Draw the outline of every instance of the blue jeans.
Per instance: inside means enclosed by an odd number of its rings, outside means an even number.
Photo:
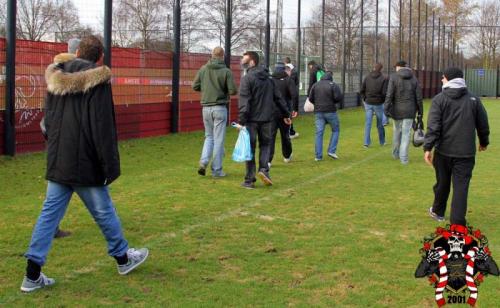
[[[389,119],[385,114],[384,112],[383,114],[383,119],[382,117],[383,121],[382,120],[383,124],[383,125],[387,125],[389,123]]]
[[[383,124],[383,116],[384,114],[383,105],[372,105],[365,102],[365,128],[364,141],[364,145],[368,146],[371,144],[371,140],[370,135],[372,123],[373,113],[375,113],[377,121],[377,127],[380,145],[385,145],[385,132]]]
[[[396,159],[400,159],[401,163],[407,164],[409,160],[408,158],[408,154],[410,142],[413,119],[403,119],[401,120],[394,120],[393,123],[394,130],[393,134],[393,157]]]
[[[323,147],[323,136],[326,124],[328,123],[331,127],[332,133],[329,144],[328,149],[328,153],[332,154],[336,153],[340,130],[339,119],[336,112],[329,113],[323,112],[315,112],[315,124],[316,128],[315,149],[315,155],[317,159],[322,159],[323,155],[322,151]]]
[[[200,165],[206,167],[212,158],[213,157],[211,168],[213,176],[219,176],[223,174],[222,169],[222,162],[224,155],[224,142],[226,133],[227,117],[227,109],[225,105],[217,105],[213,106],[204,106],[202,111],[203,113],[203,119],[205,130],[205,139],[200,161]]]
[[[48,183],[46,199],[39,217],[33,231],[31,242],[25,257],[42,266],[45,264],[47,255],[49,251],[57,228],[66,211],[69,202],[73,193],[76,192],[84,203],[103,233],[108,245],[108,254],[112,256],[122,256],[128,251],[128,244],[123,235],[120,222],[109,194],[108,186],[90,187],[69,186],[49,181]]]

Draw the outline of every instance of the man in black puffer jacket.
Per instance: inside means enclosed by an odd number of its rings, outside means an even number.
[[[288,125],[291,124],[290,113],[278,89],[275,85],[267,69],[258,65],[259,63],[259,55],[255,52],[251,51],[244,53],[241,63],[248,73],[240,80],[239,101],[239,124],[246,127],[249,133],[252,153],[252,160],[246,162],[246,173],[245,180],[242,184],[243,188],[253,189],[256,178],[255,149],[256,147],[257,137],[259,142],[259,171],[257,175],[266,185],[272,185],[268,165],[272,138],[273,122],[275,119],[275,111],[278,109],[284,122]]]
[[[73,57],[59,63],[49,65],[45,73],[48,91],[45,107],[45,124],[48,141],[46,178],[48,182],[47,193],[43,208],[35,226],[29,248],[25,255],[28,265],[21,289],[25,292],[31,292],[55,283],[54,279],[46,277],[41,271],[50,248],[54,233],[64,215],[72,194],[77,193],[99,226],[108,244],[108,254],[116,259],[119,274],[127,274],[145,261],[149,251],[145,248],[137,250],[128,247],[128,243],[123,234],[120,222],[109,194],[108,185],[120,176],[120,167],[111,84],[111,71],[107,66],[95,67],[103,53],[103,45],[94,35],[82,39],[77,54],[77,59]]]
[[[292,106],[294,102],[298,100],[298,92],[294,82],[288,75],[285,70],[285,63],[278,62],[275,66],[275,70],[272,75],[273,80],[281,95],[286,102],[288,111],[292,113],[293,108]],[[281,112],[277,107],[276,109],[274,125],[272,134],[271,149],[269,163],[271,163],[274,157],[276,137],[278,129],[280,131],[282,152],[284,158],[284,162],[286,163],[290,162],[292,155],[292,145],[290,137],[290,126],[283,121],[283,117]]]
[[[374,70],[367,75],[363,81],[360,91],[360,93],[365,105],[365,122],[364,145],[365,147],[369,147],[371,143],[370,135],[373,116],[374,113],[376,115],[379,140],[380,145],[385,145],[385,130],[383,124],[383,104],[386,96],[388,79],[382,72],[383,64],[378,63],[374,65]]]
[[[435,196],[433,205],[429,210],[430,216],[439,221],[443,221],[451,183],[453,179],[453,196],[451,206],[450,224],[466,225],[467,199],[469,185],[475,163],[476,145],[475,138],[476,132],[479,139],[479,151],[485,151],[489,143],[489,127],[487,113],[479,98],[470,93],[467,89],[463,73],[459,68],[450,67],[444,71],[443,82],[443,91],[434,97],[429,113],[424,146],[424,158],[427,163],[435,168],[436,180],[434,187]],[[434,147],[434,158],[431,152]]]
[[[392,154],[395,159],[399,159],[403,165],[409,164],[408,154],[410,142],[412,125],[417,113],[420,120],[423,115],[422,90],[417,79],[410,68],[406,67],[406,61],[399,61],[396,65],[396,72],[390,76],[384,108],[386,115],[394,119],[393,146]]]
[[[339,158],[336,153],[340,130],[339,120],[336,110],[337,112],[336,104],[341,104],[343,99],[343,95],[338,85],[333,82],[332,72],[326,72],[319,82],[315,83],[310,92],[309,99],[314,106],[316,132],[315,145],[315,161],[321,161],[323,157],[323,136],[325,127],[327,123],[331,126],[332,132],[328,148],[327,155],[335,160]]]

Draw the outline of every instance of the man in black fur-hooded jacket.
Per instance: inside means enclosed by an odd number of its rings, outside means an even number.
[[[148,249],[129,249],[127,240],[123,236],[121,225],[108,191],[108,185],[120,176],[120,168],[111,84],[111,70],[105,66],[97,67],[96,63],[100,60],[103,54],[103,44],[93,35],[82,39],[76,56],[68,54],[57,55],[54,64],[49,65],[45,74],[48,92],[45,107],[45,122],[48,146],[47,153],[47,169],[46,178],[48,182],[47,192],[41,213],[34,228],[30,245],[25,255],[27,262],[26,274],[21,286],[22,292],[30,292],[54,284],[55,280],[46,276],[41,272],[41,268],[45,263],[56,229],[64,215],[73,192],[78,194],[100,228],[108,244],[108,254],[116,259],[119,274],[127,274],[145,261],[148,255]]]

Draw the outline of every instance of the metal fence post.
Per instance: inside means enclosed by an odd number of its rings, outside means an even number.
[[[403,38],[402,23],[402,19],[403,11],[402,9],[403,5],[402,0],[400,0],[399,3],[399,42],[399,60],[402,60],[403,55],[402,57],[403,51],[402,52],[403,45],[402,47],[403,42]]]
[[[347,66],[346,53],[347,49],[346,48],[346,36],[347,16],[347,0],[343,0],[343,56],[342,63],[343,61],[342,74],[342,93],[346,94],[345,93],[346,85],[346,64]]]
[[[231,62],[231,48],[232,26],[232,0],[226,0],[226,15],[225,36],[225,47],[224,60],[227,67],[230,68]]]
[[[387,54],[387,72],[388,76],[390,74],[391,58],[391,0],[388,0],[388,22],[387,41],[387,45],[388,49]]]
[[[364,0],[361,0],[361,11],[360,30],[360,64],[359,83],[359,90],[360,92],[363,78],[363,60],[364,54],[363,43],[363,36],[364,16]],[[361,105],[359,99],[358,101],[358,105]]]
[[[379,55],[378,36],[378,32],[379,24],[378,26],[379,20],[379,0],[376,0],[375,11],[376,9],[375,16],[375,63],[378,63],[379,61]]]
[[[321,47],[320,54],[321,52],[320,59],[321,63],[324,67],[325,59],[325,0],[322,0],[322,4],[321,23],[321,42],[320,40]]]
[[[421,12],[421,0],[418,0],[418,10],[417,29],[417,41],[416,58],[417,56],[416,64],[417,70],[421,71],[420,62],[420,30]]]
[[[15,108],[15,77],[16,71],[15,67],[16,47],[16,22],[17,0],[8,0],[7,5],[6,36],[6,55],[5,88],[5,102],[4,125],[4,155],[14,156],[16,151]]]
[[[425,71],[429,70],[428,69],[427,63],[428,47],[428,6],[426,3],[425,18],[425,29],[424,42],[425,40],[424,49],[424,64],[423,66]]]
[[[301,65],[300,67],[301,57],[301,0],[298,0],[298,7],[297,22],[296,41],[297,39],[296,46],[296,62],[295,66],[296,68],[297,78],[299,81],[299,90],[300,88],[300,73]]]
[[[179,130],[179,107],[180,75],[181,45],[180,47],[181,31],[181,6],[180,4],[181,0],[175,0],[174,7],[173,18],[174,16],[174,46],[173,59],[172,82],[172,91],[171,114],[171,132],[176,134]]]
[[[105,0],[104,21],[104,64],[111,68],[112,65],[112,54],[111,50],[112,42],[112,0]]]
[[[410,0],[409,3],[409,22],[408,49],[408,65],[411,69],[412,67],[412,8],[412,0]]]
[[[270,0],[267,0],[266,9],[266,15],[265,36],[265,45],[264,49],[265,65],[266,68],[269,68],[270,64]]]

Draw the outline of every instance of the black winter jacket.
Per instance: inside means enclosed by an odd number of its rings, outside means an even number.
[[[417,79],[413,74],[412,70],[408,68],[403,68],[391,75],[389,80],[384,109],[386,110],[391,109],[391,105],[393,106],[391,117],[396,120],[409,119],[414,119],[417,112],[420,117],[423,115],[422,90]]]
[[[282,97],[278,89],[275,85],[267,69],[260,66],[249,68],[246,75],[241,78],[240,84],[238,109],[239,107],[239,124],[244,125],[248,122],[268,122],[275,120],[275,107],[280,111],[283,118],[289,118],[290,114],[285,101]]]
[[[314,105],[314,112],[337,112],[336,104],[341,104],[343,100],[343,95],[340,88],[337,84],[333,82],[333,78],[331,73],[326,73],[319,82],[315,83],[310,92],[309,98],[310,102]]]
[[[45,108],[45,123],[48,139],[46,179],[52,181],[63,184],[78,186],[101,186],[109,184],[120,176],[120,166],[112,91],[110,82],[111,76],[111,70],[105,66],[97,67],[94,63],[81,59],[74,59],[65,62],[63,61],[49,65],[45,73],[48,93],[46,97]]]
[[[437,152],[443,155],[451,157],[471,157],[475,156],[476,150],[475,136],[476,132],[481,146],[487,146],[489,143],[489,127],[487,113],[479,98],[468,92],[467,88],[445,88],[442,92],[433,98],[428,117],[424,146],[424,151],[431,151],[434,146]]]
[[[385,75],[380,72],[376,71],[371,71],[364,79],[361,87],[360,94],[363,100],[367,103],[373,105],[380,105],[384,103],[387,91],[388,79]]]
[[[309,85],[307,93],[307,96],[309,96],[312,88],[315,83],[318,82],[317,77],[317,72],[320,70],[322,70],[322,68],[320,65],[316,64],[311,70],[309,74]]]
[[[289,112],[296,110],[294,106],[298,106],[298,90],[293,80],[288,76],[286,72],[276,72],[272,74],[273,80],[281,95],[287,104],[287,108]],[[276,108],[276,117],[282,118],[282,114],[278,108]]]

